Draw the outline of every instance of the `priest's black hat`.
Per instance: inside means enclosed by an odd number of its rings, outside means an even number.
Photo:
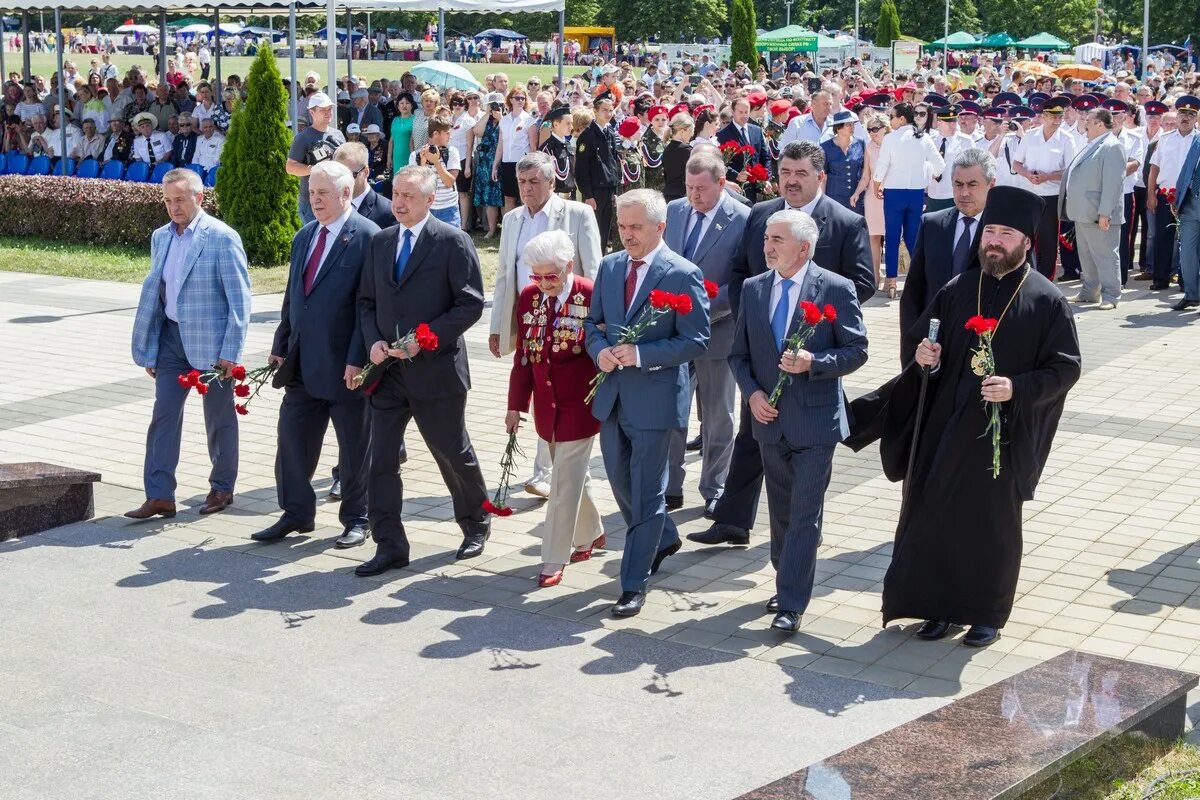
[[[1036,236],[1042,215],[1043,201],[1041,197],[1027,190],[1012,186],[995,186],[988,192],[986,204],[981,220],[981,228],[990,225],[1002,225],[1018,230],[1031,239]]]

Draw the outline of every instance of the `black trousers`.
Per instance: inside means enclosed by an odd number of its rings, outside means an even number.
[[[206,63],[201,66],[201,81],[208,81],[211,63]]]
[[[1131,243],[1137,236],[1139,230],[1141,234],[1138,246],[1138,266],[1146,272],[1147,258],[1147,249],[1149,226],[1146,204],[1146,188],[1135,186],[1133,191],[1136,216],[1135,224],[1129,233]]]
[[[288,384],[281,406],[277,428],[278,447],[275,468],[278,502],[287,520],[303,525],[311,525],[315,519],[316,497],[310,483],[317,468],[326,430],[332,420],[338,443],[339,464],[337,470],[342,482],[342,499],[339,510],[339,518],[344,527],[367,524],[367,479],[369,452],[369,409],[365,398],[358,396],[346,400],[332,401],[312,397],[301,380]]]
[[[1165,199],[1160,194],[1155,215],[1156,230],[1154,248],[1153,285],[1165,288],[1169,283],[1174,270],[1177,251],[1176,242],[1176,219]]]
[[[1123,207],[1124,221],[1121,226],[1119,251],[1120,263],[1121,285],[1125,286],[1132,267],[1133,247],[1133,234],[1136,224],[1134,192],[1124,193],[1123,200]]]
[[[1058,251],[1059,247],[1058,238],[1059,233],[1058,204],[1058,195],[1052,196],[1042,196],[1043,208],[1034,245],[1035,263],[1039,271],[1045,276],[1053,281],[1055,277]]]
[[[764,476],[762,452],[752,433],[752,416],[747,402],[743,402],[739,427],[734,443],[729,472],[726,479],[724,493],[718,501],[713,516],[713,521],[748,531],[752,528],[757,514]]]
[[[605,255],[612,251],[611,246],[615,215],[615,188],[599,188],[594,190],[593,197],[596,204],[595,214],[600,234],[602,251]]]
[[[373,537],[380,551],[408,557],[409,545],[402,522],[403,482],[398,455],[409,419],[414,420],[436,463],[452,499],[455,518],[465,535],[485,534],[489,529],[488,516],[481,506],[488,497],[482,473],[465,427],[466,394],[427,400],[414,400],[395,387],[385,387],[371,399],[371,457],[369,491],[371,500],[369,514]]]

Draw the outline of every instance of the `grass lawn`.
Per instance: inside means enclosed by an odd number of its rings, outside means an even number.
[[[0,270],[141,284],[150,269],[149,251],[131,247],[98,247],[23,237],[0,237]],[[250,269],[253,294],[266,294],[284,291],[288,271],[286,265],[272,267],[258,267]],[[498,258],[498,238],[488,241],[476,236],[475,242],[482,266],[485,292],[490,292],[494,284]]]
[[[544,84],[557,76],[557,67],[549,65],[540,66],[491,64],[463,64],[481,83],[486,74],[504,71],[512,81],[526,82],[532,75],[537,75]],[[363,62],[356,59],[353,63],[354,74],[372,80],[377,78],[398,79],[403,72],[416,66],[418,62],[390,61],[377,61]],[[155,66],[150,56],[115,54],[112,61],[122,73],[130,67],[140,65],[155,75]],[[30,56],[32,73],[48,77],[54,73],[56,66],[54,53],[34,53]],[[223,78],[234,73],[246,78],[253,60],[248,57],[224,57],[221,62]],[[302,78],[307,71],[313,70],[321,74],[323,85],[328,63],[324,59],[304,58],[297,61],[298,76]],[[22,66],[21,55],[8,51],[5,55],[6,70],[20,70]],[[71,54],[81,72],[86,75],[91,55]],[[278,59],[278,67],[285,78],[289,76],[289,62],[286,57]],[[582,73],[584,68],[567,66],[563,75],[569,77]],[[346,63],[344,59],[338,62],[338,78],[346,73]]]
[[[1155,800],[1189,800],[1200,796],[1200,749],[1182,741],[1173,745],[1135,734],[1126,734],[1087,755],[1041,785],[1021,795],[1020,800],[1140,800],[1148,796]],[[1149,763],[1140,771],[1137,766]]]

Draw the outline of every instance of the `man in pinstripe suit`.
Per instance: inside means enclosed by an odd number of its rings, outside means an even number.
[[[842,387],[842,377],[861,367],[868,360],[866,331],[853,282],[812,262],[819,231],[812,217],[801,211],[788,209],[776,212],[767,220],[764,252],[770,271],[748,279],[744,284],[729,362],[753,417],[753,435],[761,450],[767,489],[771,536],[771,561],[777,572],[776,594],[767,609],[778,611],[771,627],[794,633],[811,598],[821,527],[824,495],[830,480],[834,448],[849,435],[850,413]],[[819,322],[802,349],[792,353],[785,344],[805,319],[798,306],[803,300],[836,310],[836,319]],[[782,371],[791,377],[774,406],[768,400]]]

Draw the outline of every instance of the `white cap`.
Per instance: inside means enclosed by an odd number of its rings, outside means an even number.
[[[364,132],[366,134],[381,134],[381,130],[379,125],[372,123],[367,126]]]
[[[356,90],[350,95],[350,99],[364,99],[368,97],[368,92],[365,88],[361,88]]]
[[[497,103],[503,106],[505,102],[505,98],[503,94],[498,92],[492,92],[487,95],[484,102],[489,105],[493,103]]]
[[[307,106],[309,109],[329,107],[334,106],[333,102],[327,94],[323,92],[316,92],[309,97]]]
[[[356,123],[349,123],[346,127],[346,133],[348,134],[352,133],[356,134],[361,133],[360,126]]]
[[[350,95],[347,91],[343,90],[338,92],[337,97],[338,101],[347,101],[351,100]]]
[[[321,76],[315,71],[308,71],[305,76],[305,80],[306,82],[310,79],[314,81],[319,81]]]

